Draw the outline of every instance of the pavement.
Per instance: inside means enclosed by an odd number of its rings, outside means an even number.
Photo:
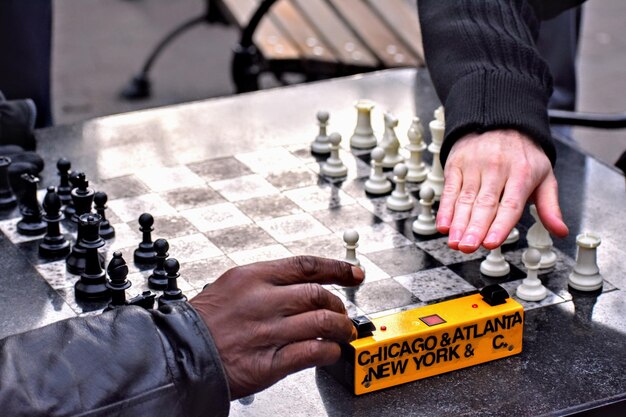
[[[151,73],[154,93],[150,99],[130,102],[119,98],[119,92],[131,76],[138,71],[151,48],[170,30],[180,23],[203,13],[205,0],[54,0],[53,76],[53,108],[57,124],[66,124],[95,117],[234,94],[234,88],[230,78],[231,51],[237,40],[238,33],[234,28],[221,25],[198,25],[174,41],[157,61]],[[578,109],[582,111],[603,112],[626,112],[626,29],[623,24],[626,8],[625,0],[588,0],[585,6],[579,60],[579,86]],[[606,130],[576,128],[574,135],[581,149],[611,166],[626,149],[626,129],[610,131]]]

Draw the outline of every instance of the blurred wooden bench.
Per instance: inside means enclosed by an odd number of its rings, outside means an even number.
[[[229,22],[237,26],[241,32],[240,42],[235,50],[232,67],[232,75],[238,92],[258,90],[258,75],[269,71],[282,81],[286,74],[301,74],[307,81],[394,67],[416,67],[424,64],[416,4],[416,0],[209,0]]]
[[[145,61],[140,72],[134,76],[122,92],[122,96],[130,99],[143,98],[150,95],[151,86],[148,74],[160,53],[178,36],[197,24],[218,22],[235,25],[240,31],[240,42],[234,49],[231,72],[237,92],[253,91],[259,89],[259,76],[264,73],[273,73],[279,81],[285,83],[290,74],[296,74],[305,81],[321,79],[397,67],[415,67],[424,65],[421,37],[418,20],[416,0],[205,0],[206,6],[203,14],[182,23],[164,36]]]

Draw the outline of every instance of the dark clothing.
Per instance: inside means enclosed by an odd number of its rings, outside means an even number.
[[[45,127],[52,124],[51,98],[50,94],[52,15],[52,0],[0,0],[0,88],[8,100],[25,99],[29,98],[33,100],[37,108],[37,114],[36,127]]]
[[[535,43],[538,35],[540,20],[554,17],[567,8],[580,4],[584,0],[535,0],[531,1],[509,0],[419,0],[418,4],[426,61],[438,95],[446,110],[446,131],[441,153],[441,161],[444,165],[454,141],[469,133],[511,128],[527,134],[541,146],[554,165],[556,157],[555,149],[551,137],[546,107],[552,91],[552,80],[547,64],[538,54]]]
[[[229,411],[229,389],[219,356],[207,327],[189,303],[181,303],[175,306],[149,311],[136,307],[124,307],[93,317],[76,318],[59,322],[40,329],[9,337],[0,342],[0,414],[14,417],[61,416],[149,416],[153,417],[200,416],[226,416]]]

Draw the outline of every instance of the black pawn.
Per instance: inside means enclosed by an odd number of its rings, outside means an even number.
[[[83,230],[81,244],[85,251],[85,265],[79,281],[75,285],[75,295],[77,300],[92,301],[102,301],[110,299],[110,292],[106,285],[106,275],[101,263],[98,249],[105,245],[104,241],[99,235],[100,216],[96,214],[88,213],[80,216],[79,221],[79,225]]]
[[[148,279],[148,284],[149,288],[157,290],[165,290],[167,287],[167,274],[164,268],[164,263],[168,256],[169,245],[166,239],[159,238],[153,244],[156,255],[156,266],[152,273]]]
[[[178,272],[180,268],[179,262],[173,258],[168,258],[164,264],[164,268],[167,274],[168,284],[162,295],[158,299],[158,306],[160,307],[164,305],[185,301],[188,299],[177,286],[177,280],[180,275]]]
[[[111,301],[105,310],[109,310],[126,305],[126,290],[131,287],[131,283],[126,279],[129,272],[127,264],[123,257],[121,252],[117,251],[113,253],[113,257],[107,267],[107,272],[110,279],[106,283],[107,288],[109,288],[111,295]]]
[[[9,157],[4,156],[0,156],[0,209],[10,208],[16,205],[17,199],[12,189],[10,184],[9,173],[9,167],[12,161]]]
[[[115,235],[115,230],[108,220],[106,218],[105,211],[107,208],[106,204],[108,200],[108,195],[104,192],[96,192],[94,195],[94,207],[96,211],[101,217],[100,232],[100,236],[104,239],[112,239]]]
[[[142,240],[134,252],[134,261],[139,264],[154,264],[156,261],[156,253],[154,248],[154,244],[152,240],[151,233],[154,229],[151,227],[154,223],[154,219],[152,215],[148,213],[144,213],[140,216],[138,221],[140,225],[139,229],[142,233]]]
[[[37,185],[40,179],[30,174],[21,174],[23,192],[20,199],[20,211],[22,215],[22,219],[17,224],[17,230],[19,234],[30,236],[40,235],[45,233],[47,226],[42,217],[42,208],[37,198]]]
[[[80,172],[71,176],[72,185],[75,186],[71,192],[71,196],[75,211],[71,218],[72,222],[77,223],[79,222],[79,218],[83,215],[91,212],[95,193],[93,189],[89,187],[89,183],[84,173]]]
[[[69,181],[71,165],[70,161],[64,158],[60,158],[57,162],[57,168],[59,179],[59,184],[57,188],[57,193],[61,201],[62,205],[69,206],[67,205],[72,205],[71,193],[72,187]],[[73,213],[73,205],[70,210],[72,211],[70,214],[66,210],[66,215],[72,216]]]
[[[47,224],[47,229],[46,234],[39,246],[39,255],[50,258],[55,257],[64,256],[68,254],[70,250],[70,245],[63,234],[61,234],[59,224],[63,217],[61,213],[61,201],[54,187],[49,186],[43,201],[43,207],[45,212],[43,219]]]

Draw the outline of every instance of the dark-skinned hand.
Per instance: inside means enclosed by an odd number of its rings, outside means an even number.
[[[344,286],[357,286],[363,281],[364,274],[362,270],[345,262],[309,256],[300,256],[281,260],[256,263],[231,269],[190,301],[207,325],[213,337],[226,372],[232,400],[263,390],[288,375],[308,367],[330,365],[340,358],[340,343],[346,343],[356,338],[356,331],[340,299],[323,288],[320,284],[338,284]]]

